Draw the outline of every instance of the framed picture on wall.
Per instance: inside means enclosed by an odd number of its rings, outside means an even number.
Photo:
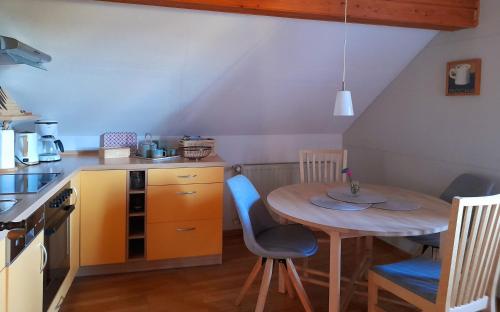
[[[446,96],[455,96],[480,95],[481,69],[481,59],[468,59],[470,60],[455,61],[447,63],[446,78]]]

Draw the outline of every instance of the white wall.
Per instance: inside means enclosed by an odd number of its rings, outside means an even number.
[[[342,133],[351,123],[354,118],[332,118],[335,91],[340,86],[343,36],[343,26],[339,23],[166,8],[112,3],[90,0],[0,0],[0,34],[14,37],[50,54],[53,58],[46,72],[24,66],[0,66],[0,83],[22,107],[48,118],[60,120],[62,136],[95,136],[107,131],[134,131],[138,133],[150,132],[163,136],[188,134],[239,135],[314,133]],[[383,89],[429,41],[437,32],[404,28],[361,25],[350,25],[349,30],[348,85],[352,90],[358,114],[364,110]]]
[[[497,15],[500,10],[500,2],[496,0],[482,0],[480,23],[479,28],[454,32],[441,32],[411,63],[390,85],[362,115],[345,134],[344,142],[351,151],[351,163],[365,181],[378,181],[410,188],[436,195],[440,193],[453,178],[462,172],[473,172],[495,177],[500,180],[500,148],[498,136],[500,129],[498,118],[500,114],[500,85],[498,76],[500,72],[500,20]],[[445,70],[447,61],[482,57],[482,83],[480,96],[445,97]]]
[[[500,2],[496,0],[481,0],[480,23],[479,28],[448,33],[443,31],[429,44],[358,119],[344,135],[345,146],[350,150],[350,165],[362,181],[397,185],[438,196],[457,175],[467,172],[485,175],[496,179],[500,188],[500,146],[499,142],[500,126],[498,119],[500,115],[500,86],[499,82],[500,66]],[[483,58],[481,96],[445,97],[445,70],[447,61],[460,60],[470,58]]]

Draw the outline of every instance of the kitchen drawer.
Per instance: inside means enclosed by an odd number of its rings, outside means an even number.
[[[152,223],[167,222],[189,220],[218,219],[222,218],[223,183],[213,183],[211,184],[170,185],[166,186],[148,186],[147,193],[147,219],[148,223]]]
[[[147,260],[156,260],[176,258],[200,256],[222,254],[222,219],[218,220],[202,220],[162,223],[148,224],[147,231]]]
[[[181,184],[204,183],[215,183],[217,182],[224,183],[224,176],[223,167],[208,167],[206,168],[186,168],[164,169],[148,169],[148,185],[170,185]]]

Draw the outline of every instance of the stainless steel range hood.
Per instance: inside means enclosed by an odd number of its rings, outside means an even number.
[[[0,48],[1,64],[24,64],[39,68],[45,70],[47,69],[41,64],[51,61],[51,56],[29,46],[13,38],[5,36],[0,36]]]

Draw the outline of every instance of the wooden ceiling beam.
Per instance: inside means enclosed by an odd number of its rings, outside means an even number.
[[[442,30],[454,30],[477,27],[478,23],[479,7],[479,0],[348,0],[348,22],[371,24]],[[100,0],[104,1],[170,7],[261,15],[332,21],[343,21],[344,0]]]

